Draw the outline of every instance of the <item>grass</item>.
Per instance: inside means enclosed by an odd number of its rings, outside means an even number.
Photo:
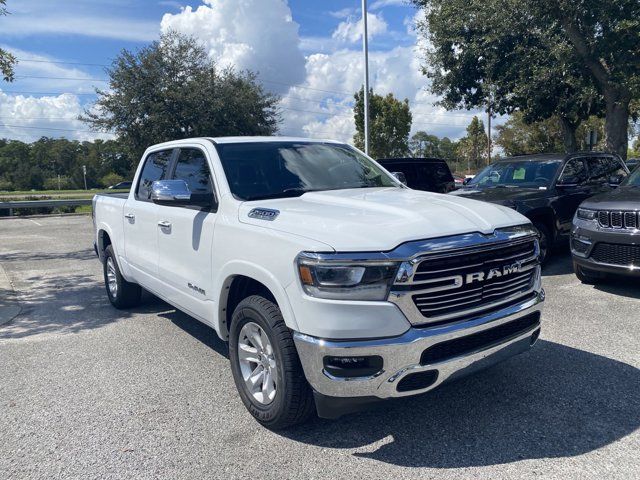
[[[128,192],[128,189],[94,189],[90,190],[50,190],[28,191],[0,191],[0,200],[10,198],[14,201],[23,197],[48,197],[58,199],[89,199],[99,193],[117,193]]]
[[[76,207],[75,213],[90,214],[92,213],[92,205],[82,205]]]

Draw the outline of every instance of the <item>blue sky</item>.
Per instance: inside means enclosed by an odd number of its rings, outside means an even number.
[[[122,49],[135,50],[158,38],[161,31],[172,29],[196,36],[219,64],[257,71],[265,87],[281,95],[284,121],[280,131],[284,134],[350,140],[353,134],[352,94],[362,83],[360,0],[139,0],[58,0],[54,2],[39,0],[8,0],[7,7],[11,15],[0,19],[0,45],[13,52],[21,60],[16,70],[16,82],[0,84],[0,135],[30,141],[43,135],[87,139],[96,137],[76,117],[95,100],[94,87],[106,88],[104,68]],[[414,113],[414,129],[454,137],[461,136],[472,115],[468,112],[446,112],[432,105],[437,99],[427,91],[428,82],[420,73],[420,51],[413,27],[417,11],[403,0],[369,0],[369,14],[372,86],[379,93],[392,92],[400,97],[409,99]]]

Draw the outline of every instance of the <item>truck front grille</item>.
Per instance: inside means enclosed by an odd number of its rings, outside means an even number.
[[[597,243],[591,254],[591,258],[598,263],[626,266],[640,266],[640,246],[636,245],[631,245],[604,243]]]
[[[457,321],[527,297],[532,292],[538,269],[537,243],[535,239],[530,238],[525,241],[514,243],[490,246],[479,249],[466,249],[447,255],[427,256],[416,267],[411,287],[411,297],[415,306],[429,324]]]
[[[598,223],[603,228],[636,230],[640,224],[639,213],[635,211],[603,211],[598,211]]]
[[[520,335],[532,329],[540,324],[540,312],[536,312],[510,322],[473,334],[433,345],[424,351],[421,356],[420,365],[426,365],[435,364],[441,362],[447,361],[460,356],[467,355],[487,349],[505,342]]]

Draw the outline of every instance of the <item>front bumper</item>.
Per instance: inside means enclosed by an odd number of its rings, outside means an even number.
[[[598,261],[593,256],[594,251],[599,243],[611,245],[614,249],[618,246],[622,248],[626,246],[636,246],[640,245],[640,230],[633,231],[605,229],[595,226],[585,221],[574,219],[574,223],[571,233],[571,250],[573,261],[582,267],[594,271],[631,276],[640,277],[640,265],[632,263],[617,263]]]
[[[528,350],[538,338],[540,327],[540,316],[544,299],[544,290],[539,290],[522,303],[485,314],[471,320],[433,327],[414,327],[398,337],[370,340],[338,341],[321,339],[298,333],[293,335],[305,374],[314,391],[323,396],[347,398],[362,397],[384,399],[419,394],[430,390],[448,380],[462,376]],[[363,357],[378,356],[383,360],[382,369],[373,375],[364,377],[336,377],[328,373],[324,365],[325,357]],[[437,362],[425,362],[423,354],[428,348],[441,344],[447,344],[460,338],[463,353],[456,355],[454,350]],[[532,319],[532,324],[498,340],[486,336],[501,326],[506,327],[514,321]],[[434,372],[432,381],[427,385],[412,389],[399,388],[403,379],[423,372]],[[472,340],[482,337],[481,332],[488,341],[474,346]]]

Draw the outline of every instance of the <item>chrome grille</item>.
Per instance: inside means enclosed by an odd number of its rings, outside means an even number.
[[[598,211],[598,223],[602,228],[621,229],[629,229],[633,230],[637,229],[640,224],[639,213],[634,211]]]
[[[637,220],[638,218],[636,212],[624,212],[624,224],[625,228],[630,229],[636,229],[638,224]]]
[[[538,269],[538,249],[536,240],[530,238],[525,241],[503,245],[494,245],[489,248],[463,250],[451,255],[427,257],[416,266],[410,293],[413,303],[425,319],[425,323],[446,323],[473,316],[475,314],[525,297],[530,294],[533,288]],[[477,279],[481,274],[483,279]]]
[[[600,226],[605,227],[605,228],[610,226],[609,217],[609,212],[607,211],[599,211],[598,214],[598,221],[600,225]]]
[[[623,226],[623,217],[622,212],[614,211],[610,213],[610,224],[612,228],[622,228]]]

